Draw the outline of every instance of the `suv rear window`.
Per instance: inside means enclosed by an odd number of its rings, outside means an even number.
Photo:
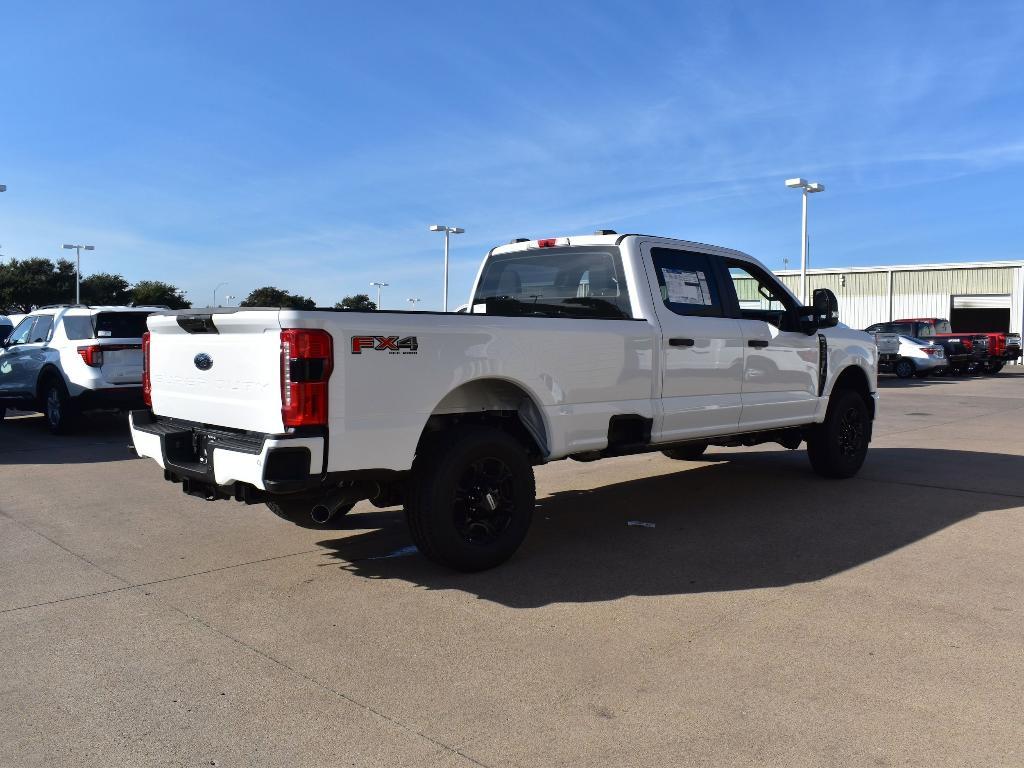
[[[95,334],[97,338],[124,338],[141,339],[147,329],[146,320],[149,313],[141,312],[101,312],[96,315],[94,322]]]
[[[618,250],[613,248],[553,248],[492,256],[488,259],[473,301],[474,306],[484,304],[489,315],[537,316],[618,319],[630,319],[630,302]]]

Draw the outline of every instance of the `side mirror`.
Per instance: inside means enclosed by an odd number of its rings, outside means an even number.
[[[834,327],[839,323],[839,310],[837,297],[830,289],[820,288],[813,291],[812,299],[813,319],[818,329]]]

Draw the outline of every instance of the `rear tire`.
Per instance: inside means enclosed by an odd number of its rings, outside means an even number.
[[[699,459],[704,453],[708,447],[708,442],[699,442],[665,449],[661,451],[663,455],[671,459],[691,461]]]
[[[421,448],[414,462],[405,509],[412,538],[418,549],[436,563],[465,572],[480,571],[497,566],[513,555],[524,539],[531,523],[536,495],[532,463],[521,443],[507,433],[495,428],[466,425],[442,432]]]
[[[907,379],[913,377],[916,371],[916,368],[913,362],[906,358],[902,358],[895,363],[894,371],[897,376],[902,379]]]
[[[871,422],[867,405],[861,395],[853,390],[846,389],[832,393],[824,422],[813,427],[807,438],[808,457],[815,472],[823,477],[834,478],[848,478],[856,475],[865,460],[871,435]]]
[[[72,401],[62,380],[52,377],[47,379],[42,388],[42,408],[50,432],[56,435],[67,434],[72,431],[77,414]]]
[[[277,516],[303,528],[328,529],[339,527],[338,523],[351,511],[355,504],[342,505],[326,524],[318,524],[311,518],[311,510],[316,501],[306,498],[280,498],[266,501],[266,506]]]

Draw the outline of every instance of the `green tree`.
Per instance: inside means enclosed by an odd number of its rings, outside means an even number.
[[[65,259],[54,262],[47,259],[37,258],[17,260],[13,258],[6,262],[0,262],[0,307],[9,311],[26,312],[30,311],[32,306],[73,302],[75,297],[75,264]]]
[[[144,280],[135,284],[130,291],[131,299],[136,305],[165,305],[173,309],[184,309],[191,308],[191,303],[185,298],[180,289],[168,283],[152,280]]]
[[[343,309],[359,311],[372,311],[377,309],[376,303],[371,300],[367,294],[358,294],[350,296],[346,296],[339,302],[335,304],[335,309]]]
[[[127,304],[131,297],[130,284],[120,275],[105,273],[97,273],[81,279],[80,291],[82,303],[93,305],[122,305]]]
[[[290,293],[272,286],[265,286],[254,290],[239,305],[243,307],[276,307],[288,309],[311,310],[317,308],[314,299]]]

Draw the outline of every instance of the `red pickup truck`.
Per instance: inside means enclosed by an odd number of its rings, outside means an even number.
[[[976,369],[987,373],[998,373],[1006,362],[1011,362],[1022,356],[1021,335],[1017,333],[991,332],[973,332],[960,334],[954,333],[947,319],[937,318],[914,318],[896,320],[892,322],[912,324],[914,331],[912,335],[922,338],[946,338],[953,337],[970,339],[973,348]]]

